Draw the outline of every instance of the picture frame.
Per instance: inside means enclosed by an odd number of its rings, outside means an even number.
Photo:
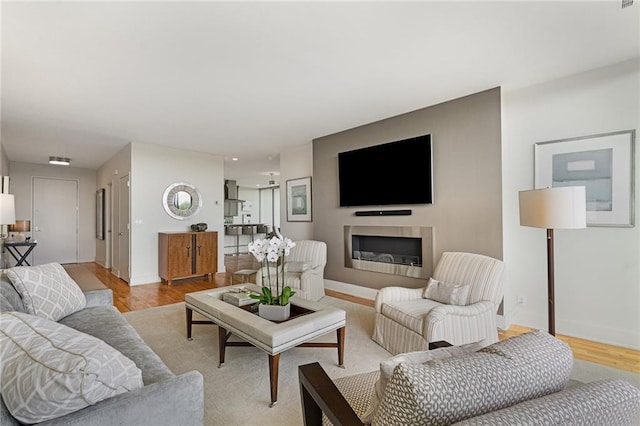
[[[288,180],[286,182],[287,222],[312,222],[312,197],[311,176],[306,177]]]
[[[534,180],[536,189],[549,187],[572,186],[585,186],[587,202],[587,226],[624,227],[633,227],[635,215],[635,160],[635,130],[623,131],[534,143]]]
[[[105,211],[105,199],[104,201],[105,193],[105,189],[101,188],[96,191],[96,238],[99,240],[105,240],[104,230],[105,231],[104,217]]]

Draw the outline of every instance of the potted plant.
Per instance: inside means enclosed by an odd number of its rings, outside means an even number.
[[[276,235],[269,239],[259,239],[249,243],[248,246],[249,252],[262,264],[261,271],[262,285],[261,294],[252,294],[250,297],[259,301],[259,315],[264,318],[275,321],[283,321],[289,318],[290,314],[290,305],[289,300],[295,293],[290,287],[285,285],[285,257],[289,255],[290,249],[295,246],[295,242],[280,235]]]

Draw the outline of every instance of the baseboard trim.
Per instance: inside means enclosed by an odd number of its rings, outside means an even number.
[[[597,324],[583,322],[559,317],[556,312],[556,333],[567,336],[621,347],[636,350],[640,350],[640,334],[636,332],[607,327]],[[511,323],[530,328],[547,330],[547,319],[546,314],[530,311],[520,310],[512,318]]]
[[[147,284],[156,283],[160,283],[161,281],[160,277],[158,276],[148,275],[150,276],[134,277],[130,277],[129,285],[132,286]]]
[[[361,286],[325,279],[325,288],[331,290],[353,296],[369,300],[375,300],[376,295],[378,290]]]

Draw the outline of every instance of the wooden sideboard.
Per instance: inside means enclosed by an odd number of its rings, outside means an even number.
[[[182,278],[205,275],[210,279],[217,271],[217,232],[213,231],[203,232],[175,232],[159,233],[159,250],[158,254],[159,266],[159,274],[162,280],[166,280],[168,285],[172,285],[172,280]]]

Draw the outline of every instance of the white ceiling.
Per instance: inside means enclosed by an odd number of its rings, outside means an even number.
[[[224,2],[30,2],[2,3],[2,142],[9,160],[44,164],[50,155],[69,156],[76,167],[97,168],[130,141],[179,147],[225,156],[225,175],[243,185],[267,184],[269,173],[279,169],[278,153],[288,148],[308,143],[315,138],[497,86],[510,90],[640,56],[640,4],[622,9],[619,0],[599,2]]]

